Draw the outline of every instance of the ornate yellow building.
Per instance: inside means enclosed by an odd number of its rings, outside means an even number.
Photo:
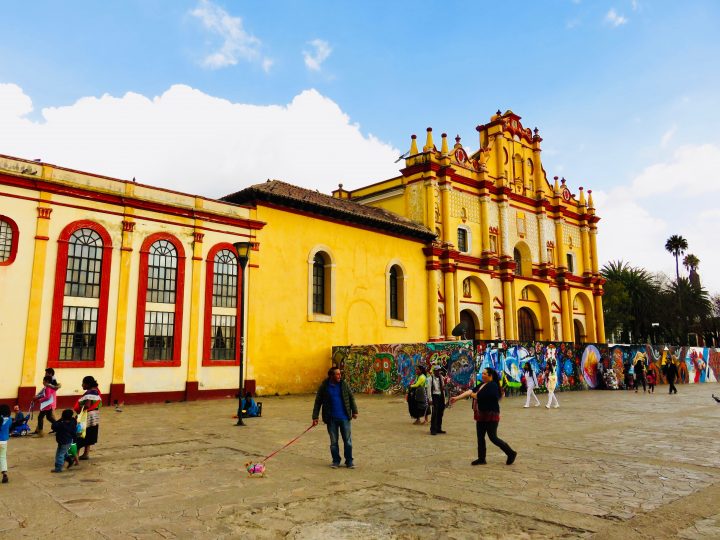
[[[591,190],[586,197],[581,186],[578,195],[572,194],[564,179],[549,183],[541,161],[541,136],[522,126],[519,117],[511,111],[501,114],[499,110],[487,124],[478,126],[479,150],[466,150],[457,136],[452,147],[443,133],[439,151],[434,143],[432,129],[428,127],[425,145],[420,149],[414,135],[400,176],[349,192],[338,190],[335,195],[393,211],[435,231],[439,241],[425,248],[429,305],[427,310],[429,339],[447,339],[458,322],[466,323],[466,337],[486,340],[503,339],[605,342],[602,303],[602,279],[599,274],[596,242],[598,218],[595,214]]]
[[[232,395],[237,385],[241,357],[240,336],[247,336],[242,361],[243,378],[261,394],[312,391],[328,369],[332,346],[453,340],[452,330],[462,321],[466,338],[603,342],[602,287],[596,251],[597,218],[590,192],[572,195],[564,180],[549,184],[542,166],[539,135],[523,127],[518,116],[509,111],[478,127],[480,149],[468,152],[457,138],[452,148],[443,133],[438,151],[430,128],[421,150],[414,136],[400,176],[351,191],[340,188],[330,196],[275,180],[251,186],[219,201],[7,156],[0,157],[0,341],[4,346],[0,401],[27,403],[41,383],[44,369],[52,366],[63,385],[60,394],[66,400],[79,393],[82,376],[93,374],[110,400],[134,402]],[[254,246],[247,269],[241,274],[233,242],[250,241]]]

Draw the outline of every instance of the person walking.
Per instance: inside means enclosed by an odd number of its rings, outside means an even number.
[[[538,386],[537,378],[529,362],[524,363],[523,371],[525,380],[525,384],[527,389],[527,398],[525,403],[524,408],[529,408],[531,399],[532,397],[535,401],[535,407],[540,406],[540,402],[534,392],[534,388]]]
[[[43,437],[44,417],[51,423],[55,422],[54,412],[56,407],[57,400],[56,395],[56,388],[50,375],[46,375],[43,379],[43,388],[32,400],[38,403],[40,412],[38,416],[36,429],[32,434],[39,437]]]
[[[429,405],[427,391],[427,379],[426,375],[427,371],[424,365],[416,365],[416,379],[409,387],[408,400],[410,415],[415,419],[414,424],[428,423],[426,419],[422,422],[419,418],[427,416]]]
[[[50,472],[57,473],[61,473],[67,457],[68,452],[74,440],[76,433],[76,421],[74,417],[74,411],[70,409],[66,409],[62,413],[60,420],[52,423],[52,427],[55,432],[57,445],[55,456],[55,462],[54,467]]]
[[[322,420],[326,424],[330,440],[330,450],[332,459],[331,468],[338,468],[341,463],[338,435],[342,437],[344,448],[345,466],[350,469],[354,468],[351,432],[351,419],[356,419],[358,414],[357,406],[353,395],[348,385],[342,378],[342,371],[337,367],[332,367],[328,372],[328,377],[320,385],[317,391],[312,414],[312,425],[317,426],[319,415],[322,409]]]
[[[102,397],[99,390],[98,383],[93,376],[85,376],[82,380],[82,387],[85,391],[73,407],[74,412],[79,414],[84,410],[87,414],[87,426],[85,430],[85,437],[78,439],[77,445],[78,449],[84,448],[83,454],[78,459],[87,461],[90,457],[90,448],[96,444],[98,440],[100,415],[99,410],[102,405]]]
[[[554,408],[559,408],[559,403],[555,395],[555,391],[557,384],[557,380],[556,365],[554,360],[550,359],[548,362],[548,370],[546,380],[546,387],[548,391],[548,400],[546,406],[549,410],[554,400]]]
[[[669,386],[669,394],[677,394],[677,389],[674,384],[678,374],[678,369],[676,363],[677,362],[676,358],[673,354],[668,362],[666,375]]]
[[[431,424],[430,431],[431,435],[443,434],[447,433],[442,428],[442,423],[445,406],[445,382],[442,373],[442,367],[439,365],[435,365],[429,382],[432,402]]]
[[[640,382],[643,386],[644,394],[647,390],[646,385],[646,368],[644,360],[644,356],[642,354],[638,354],[634,366],[634,371],[635,375],[634,380],[634,389],[637,394],[639,388]]]
[[[510,465],[515,461],[517,454],[508,444],[497,436],[497,430],[500,419],[500,413],[499,402],[501,395],[499,384],[499,376],[493,368],[486,368],[482,371],[480,384],[456,396],[450,398],[450,404],[469,396],[473,398],[473,408],[477,439],[478,458],[470,463],[474,466],[486,464],[486,448],[485,437],[486,433],[491,442],[503,450],[507,457],[506,464]]]

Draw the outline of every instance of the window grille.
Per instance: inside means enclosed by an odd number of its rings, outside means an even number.
[[[313,311],[316,313],[326,313],[325,304],[325,261],[321,253],[315,254],[313,265]]]
[[[3,220],[0,220],[0,262],[4,262],[8,260],[12,251],[13,239],[12,229],[9,223]]]
[[[468,252],[467,237],[467,231],[463,228],[458,228],[457,232],[458,240],[458,250],[462,252]]]
[[[144,334],[144,349],[143,358],[146,360],[172,360],[174,349],[174,312],[165,312],[149,311],[145,313]]]
[[[230,250],[225,249],[219,251],[214,258],[213,289],[213,307],[224,307],[235,308],[237,304],[238,264],[236,255]]]
[[[398,314],[398,270],[396,266],[392,266],[390,270],[390,274],[389,278],[390,282],[390,319],[399,319]]]
[[[89,307],[64,306],[61,327],[59,360],[95,360],[96,352],[97,327],[98,309]]]
[[[147,302],[175,304],[178,259],[176,247],[167,240],[158,240],[152,244],[149,251],[148,266]]]
[[[228,315],[213,315],[211,325],[211,360],[234,360],[236,355],[236,317]]]
[[[74,232],[69,239],[68,257],[64,292],[64,296],[92,298],[99,298],[102,261],[102,240],[98,233],[91,229],[83,228]]]
[[[514,270],[515,275],[522,275],[522,257],[520,252],[516,247],[513,252],[514,258],[514,260],[516,264],[515,271]]]

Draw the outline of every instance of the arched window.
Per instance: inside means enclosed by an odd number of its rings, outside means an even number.
[[[238,296],[240,288],[238,261],[235,249],[231,244],[220,244],[215,246],[209,251],[206,262],[206,278],[203,360],[203,366],[218,365],[239,365],[239,348],[237,344],[237,338],[240,334],[240,326],[242,322],[238,314],[238,307],[242,301]]]
[[[459,227],[457,230],[457,246],[459,251],[465,253],[469,251],[469,235],[468,230],[464,227]]]
[[[331,322],[334,314],[334,275],[335,267],[330,250],[325,246],[318,246],[310,252],[308,259],[308,321],[323,322]]]
[[[104,367],[104,359],[112,247],[109,234],[99,225],[90,221],[78,221],[67,226],[60,234],[57,260],[50,335],[48,367]]]
[[[325,261],[322,253],[317,253],[314,258],[313,263],[313,313],[327,314],[326,305],[325,269]]]
[[[406,317],[406,274],[401,264],[397,261],[391,261],[386,269],[386,292],[387,290],[386,303],[387,306],[386,313],[387,324],[391,326],[404,326]]]
[[[513,257],[516,265],[515,270],[515,275],[523,275],[522,266],[522,256],[519,250],[520,249],[514,248],[513,253]]]
[[[19,233],[17,225],[13,220],[6,216],[0,214],[0,266],[10,265],[15,259],[17,251],[19,237]]]
[[[179,366],[181,361],[182,328],[184,289],[184,268],[185,258],[182,244],[174,237],[165,233],[157,233],[145,239],[140,252],[140,267],[136,321],[134,367],[152,366],[156,367]]]

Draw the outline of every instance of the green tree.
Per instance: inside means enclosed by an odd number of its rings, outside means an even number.
[[[679,281],[679,258],[680,254],[684,254],[688,247],[688,243],[686,239],[679,235],[672,235],[666,242],[665,249],[671,253],[675,257],[676,263],[676,277]]]

